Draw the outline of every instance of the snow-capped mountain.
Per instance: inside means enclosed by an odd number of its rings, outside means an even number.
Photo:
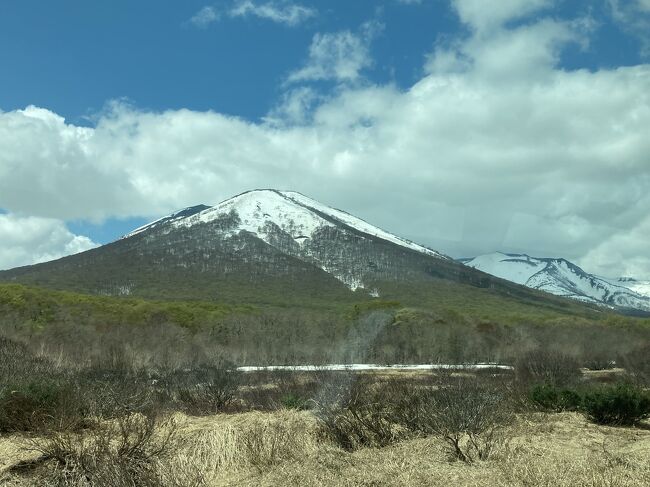
[[[443,282],[448,286],[459,284],[492,289],[496,293],[520,295],[523,291],[472,270],[436,251],[392,234],[348,213],[322,204],[297,192],[266,189],[245,192],[211,207],[204,205],[189,207],[136,229],[115,242],[92,250],[47,263],[0,272],[0,280],[110,295],[130,295],[151,298],[199,299],[244,302],[335,302],[365,297],[412,296],[413,290]]]
[[[388,241],[412,250],[436,257],[447,258],[438,252],[389,233],[343,211],[326,206],[297,192],[266,189],[245,192],[222,202],[212,208],[202,205],[188,208],[155,221],[137,229],[122,238],[127,238],[168,223],[172,228],[189,227],[202,223],[209,223],[229,215],[234,212],[238,215],[239,223],[228,230],[224,235],[231,236],[245,230],[255,235],[271,244],[271,227],[276,226],[290,235],[297,242],[303,244],[311,238],[317,231],[327,227],[344,225],[353,230]]]
[[[562,258],[537,258],[522,254],[509,254],[496,252],[468,259],[460,259],[464,264],[500,278],[553,294],[586,302],[620,308],[629,308],[650,311],[650,287],[647,283],[626,279],[608,279],[587,273],[576,265]]]
[[[365,270],[350,259],[342,259],[332,254],[331,250],[339,251],[344,240],[350,238],[363,241],[382,240],[414,252],[441,259],[449,259],[442,254],[387,232],[345,212],[322,204],[297,192],[266,189],[245,192],[222,202],[212,208],[202,205],[188,208],[155,221],[137,229],[122,238],[127,239],[156,230],[164,233],[231,220],[231,224],[217,227],[219,237],[229,242],[244,233],[256,237],[274,248],[315,265],[343,283],[353,291],[366,287],[363,276]],[[338,234],[339,246],[335,249],[322,247],[323,237],[334,233]]]
[[[156,299],[177,299],[305,307],[357,302],[378,297],[416,306],[427,300],[471,301],[511,300],[525,306],[542,307],[563,313],[572,310],[581,313],[588,311],[567,305],[566,301],[492,276],[462,264],[436,251],[394,235],[348,213],[327,206],[296,192],[265,189],[245,192],[211,207],[203,205],[189,207],[136,229],[113,243],[54,261],[0,272],[0,280],[94,294],[128,296]]]

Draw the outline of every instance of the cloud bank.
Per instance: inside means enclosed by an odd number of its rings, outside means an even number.
[[[273,121],[255,123],[217,113],[185,110],[150,112],[115,103],[92,128],[77,127],[48,110],[34,107],[0,114],[0,207],[12,212],[59,220],[161,215],[196,203],[212,204],[249,188],[268,187],[293,189],[350,212],[387,229],[456,256],[503,250],[571,258],[590,271],[606,275],[650,276],[650,136],[650,65],[612,69],[566,71],[558,67],[560,51],[569,44],[587,44],[590,33],[587,21],[566,22],[547,17],[511,24],[547,7],[548,1],[509,0],[488,18],[480,15],[482,1],[456,0],[456,11],[471,33],[466,38],[438,46],[429,57],[423,77],[408,90],[368,82],[343,85],[325,98],[301,88],[293,105],[275,109]],[[328,61],[330,73],[337,73],[336,56]]]
[[[34,217],[20,217],[9,214],[0,214],[0,270],[18,266],[43,262],[91,249],[98,245],[86,237],[72,234],[66,227],[63,222],[53,219]]]

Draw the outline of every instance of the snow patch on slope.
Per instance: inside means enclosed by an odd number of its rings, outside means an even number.
[[[617,279],[607,279],[610,283],[624,287],[631,290],[636,293],[650,298],[650,281],[646,281],[629,278],[621,278]]]

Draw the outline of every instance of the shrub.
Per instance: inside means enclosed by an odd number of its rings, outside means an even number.
[[[282,397],[280,401],[283,407],[287,409],[304,410],[309,409],[310,405],[310,401],[299,395],[294,393],[288,393]]]
[[[538,384],[542,383],[560,387],[570,385],[578,381],[581,376],[581,373],[578,362],[575,358],[565,354],[551,350],[537,349],[520,355],[515,362],[515,375],[519,383],[525,385]]]
[[[0,432],[15,431],[32,431],[44,429],[73,429],[81,425],[83,421],[80,408],[75,396],[74,390],[68,385],[55,380],[35,378],[33,381],[6,386],[0,394]]]
[[[372,390],[372,384],[367,380],[361,377],[342,376],[336,383],[330,384],[320,401],[317,415],[320,421],[323,434],[343,449],[351,451],[364,447],[381,447],[386,446],[400,439],[404,436],[394,422],[394,406],[391,402],[389,397],[383,397]]]
[[[84,430],[78,433],[71,432],[55,433],[34,442],[33,449],[41,453],[40,462],[45,464],[38,474],[45,485],[78,485],[119,487],[134,486],[152,487],[164,485],[166,461],[177,448],[176,425],[170,421],[160,423],[154,413],[144,415],[136,414],[123,416],[115,420],[102,422],[92,429]]]
[[[422,434],[439,436],[447,443],[451,457],[469,463],[479,460],[486,460],[503,441],[503,427],[512,421],[513,415],[507,391],[503,387],[474,378],[452,377],[443,377],[443,381],[435,387],[420,388],[406,394],[396,410],[398,422],[411,431]]]
[[[641,388],[628,383],[624,383],[611,387],[603,387],[587,392],[583,399],[583,409],[588,418],[595,423],[610,425],[633,425],[650,416],[650,394]]]
[[[646,343],[646,344],[628,352],[620,358],[618,362],[622,364],[626,371],[634,377],[636,381],[646,385],[650,385],[650,344]]]
[[[184,371],[178,371],[167,379],[168,386],[177,392],[175,399],[181,409],[189,414],[200,415],[213,414],[224,410],[230,405],[234,398],[241,381],[241,374],[233,367],[227,364],[198,367]]]
[[[532,387],[529,392],[529,400],[536,406],[543,410],[560,412],[563,411],[575,411],[580,408],[582,401],[580,394],[574,390],[565,388],[558,388],[549,384],[539,384]]]

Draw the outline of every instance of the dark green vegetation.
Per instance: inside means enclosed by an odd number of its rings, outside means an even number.
[[[604,385],[586,388],[582,385],[571,387],[558,388],[548,384],[539,384],[531,388],[530,397],[532,402],[547,411],[580,411],[587,415],[590,420],[598,424],[630,426],[637,424],[650,416],[650,392],[631,382],[621,382],[613,385]]]

